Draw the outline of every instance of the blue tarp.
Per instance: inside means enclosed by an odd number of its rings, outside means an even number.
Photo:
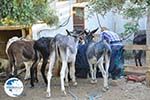
[[[86,56],[87,45],[83,45],[81,43],[78,47],[78,53],[77,51],[75,66],[76,64],[76,76],[80,78],[87,78],[87,75],[89,71],[89,66]]]
[[[88,62],[86,56],[87,45],[79,45],[78,48],[78,50],[76,58],[76,63],[75,63],[77,68],[89,68]]]

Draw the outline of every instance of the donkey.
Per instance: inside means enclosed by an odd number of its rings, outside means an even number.
[[[100,42],[96,42],[92,39],[94,38],[94,34],[98,29],[98,28],[92,31],[88,31],[90,32],[85,31],[86,35],[84,38],[85,42],[85,46],[86,44],[87,46],[86,54],[87,58],[90,68],[91,78],[91,80],[92,78],[91,83],[97,83],[96,77],[97,67],[98,65],[98,67],[102,73],[102,75],[104,79],[104,81],[103,86],[104,86],[103,90],[106,91],[108,88],[108,77],[109,73],[108,72],[110,60],[111,53],[111,49],[109,45],[106,41],[102,40],[98,41]],[[103,65],[104,61],[104,57],[105,59],[105,69]]]
[[[34,41],[31,41],[24,39],[16,37],[12,37],[7,43],[6,48],[6,54],[7,54],[10,65],[10,69],[12,70],[12,76],[17,76],[17,67],[22,66],[20,65],[25,64],[26,72],[25,77],[24,79],[26,80],[30,78],[30,67],[35,58],[35,53],[33,47]],[[37,71],[35,68],[36,72],[36,80],[38,80],[37,77]]]
[[[49,57],[50,53],[50,49],[51,41],[53,41],[53,37],[43,37],[41,38],[36,41],[35,42],[33,48],[34,46],[35,54],[35,61],[34,61],[30,70],[31,76],[31,83],[30,81],[31,87],[34,87],[34,70],[36,66],[36,65],[38,62],[39,57],[38,59],[38,53],[40,53],[41,57],[42,55],[43,60],[41,68],[42,78],[43,76],[44,81],[46,84],[47,86],[47,79],[45,73],[45,69],[48,62]]]
[[[146,34],[138,34],[134,37],[133,42],[133,44],[141,45],[145,45],[146,43]],[[142,66],[141,59],[143,52],[143,50],[133,50],[134,57],[136,65],[137,66]]]
[[[69,35],[66,36],[66,35],[57,34],[55,37],[53,42],[51,46],[52,47],[51,49],[50,56],[49,60],[50,58],[49,68],[47,76],[48,82],[47,90],[48,96],[49,97],[51,96],[50,83],[52,75],[52,69],[55,62],[55,59],[61,61],[62,63],[61,71],[60,72],[61,88],[61,89],[66,96],[66,93],[64,85],[64,81],[65,75],[69,74],[68,73],[68,68],[70,71],[69,70],[70,74],[70,78],[72,79],[73,83],[73,85],[77,85],[77,83],[75,77],[75,62],[76,58],[77,50],[79,39],[79,38],[82,34],[82,32],[77,34],[77,32],[76,31],[72,32],[75,34],[72,35],[67,29],[66,31]],[[71,66],[67,66],[68,62],[70,65]]]

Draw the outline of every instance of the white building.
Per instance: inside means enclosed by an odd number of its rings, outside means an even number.
[[[72,31],[75,25],[73,19],[73,14],[77,13],[74,10],[73,12],[73,8],[79,7],[80,8],[84,7],[84,28],[87,29],[91,30],[96,28],[99,27],[98,19],[97,18],[96,14],[90,15],[92,17],[88,17],[89,13],[89,10],[87,6],[85,5],[89,4],[87,2],[77,3],[75,2],[80,0],[65,0],[63,1],[55,0],[52,4],[54,8],[55,8],[59,17],[59,23],[60,27],[50,27],[45,24],[42,24],[34,25],[32,29],[33,31],[33,39],[37,39],[41,37],[47,37],[52,36],[52,37],[59,33],[62,34],[66,34],[65,29]],[[127,20],[122,17],[122,16],[112,12],[110,12],[106,14],[105,17],[103,17],[100,15],[98,15],[99,20],[101,25],[109,28],[109,29],[118,33],[124,32],[124,27],[123,27]],[[146,29],[146,17],[145,17],[141,19],[140,19],[139,23],[140,27],[141,30]],[[39,34],[36,33],[40,31],[41,30],[43,29],[50,29],[45,31],[44,31]]]

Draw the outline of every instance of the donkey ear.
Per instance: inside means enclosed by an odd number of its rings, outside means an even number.
[[[66,28],[67,35],[71,35],[71,34]]]
[[[89,33],[89,31],[88,33],[85,29],[84,32],[87,36]]]
[[[89,33],[93,34],[100,28],[97,28],[95,29]]]

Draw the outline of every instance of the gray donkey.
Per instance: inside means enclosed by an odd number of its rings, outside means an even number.
[[[66,93],[64,85],[64,80],[66,75],[68,75],[68,71],[71,73],[70,74],[70,76],[73,82],[73,85],[77,85],[77,83],[75,77],[75,62],[76,58],[77,50],[79,39],[79,38],[82,34],[83,32],[80,33],[79,31],[78,35],[76,31],[73,35],[67,30],[66,30],[68,34],[68,35],[57,34],[54,38],[54,39],[55,40],[51,41],[50,54],[49,60],[50,60],[48,73],[47,76],[48,83],[47,88],[48,97],[52,96],[51,95],[50,83],[52,75],[52,69],[55,63],[55,60],[58,60],[62,62],[62,65],[60,73],[61,86],[61,90],[62,90],[65,95]],[[70,64],[70,67],[69,65],[68,67],[68,63]],[[69,67],[69,70],[68,69],[68,68]]]
[[[96,77],[97,67],[97,65],[100,70],[104,79],[104,84],[103,82],[104,87],[103,89],[105,92],[108,88],[108,75],[109,75],[108,71],[110,62],[111,50],[111,49],[108,43],[104,40],[100,40],[99,42],[96,42],[92,39],[94,38],[94,34],[98,29],[98,28],[90,32],[89,30],[89,32],[85,31],[86,36],[84,37],[85,45],[87,45],[87,49],[86,53],[87,59],[90,67],[91,79],[92,77],[91,83],[97,83]],[[103,63],[105,62],[105,68],[103,64]]]

